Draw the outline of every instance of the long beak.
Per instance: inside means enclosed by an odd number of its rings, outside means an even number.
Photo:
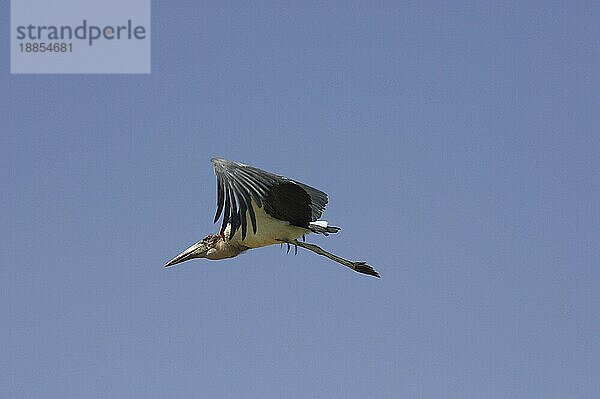
[[[198,242],[188,248],[182,252],[165,264],[165,267],[169,267],[195,258],[204,258],[209,248],[205,244]]]

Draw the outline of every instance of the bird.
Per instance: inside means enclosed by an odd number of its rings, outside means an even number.
[[[219,260],[235,257],[251,249],[277,244],[287,245],[287,252],[293,245],[296,254],[300,247],[326,257],[359,273],[380,278],[380,274],[374,268],[363,261],[351,261],[333,254],[316,245],[305,241],[305,236],[310,233],[320,234],[326,236],[339,232],[340,227],[330,225],[326,220],[319,220],[328,202],[327,194],[304,183],[241,163],[220,158],[211,158],[217,182],[217,208],[213,223],[215,223],[223,216],[219,233],[209,235],[189,247],[167,262],[164,267],[170,267],[192,259],[201,258],[212,260]]]

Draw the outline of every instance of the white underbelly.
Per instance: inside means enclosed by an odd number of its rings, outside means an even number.
[[[231,241],[239,243],[249,248],[256,248],[280,243],[282,241],[289,241],[294,240],[311,231],[305,228],[290,225],[289,222],[280,220],[272,217],[265,212],[262,208],[258,207],[253,200],[252,205],[255,212],[257,231],[255,235],[250,217],[248,211],[246,214],[247,225],[246,238],[242,240],[241,226],[236,232]],[[229,236],[230,225],[228,225],[225,231],[225,237]]]

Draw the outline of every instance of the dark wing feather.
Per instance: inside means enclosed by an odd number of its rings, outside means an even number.
[[[323,212],[328,201],[326,193],[283,176],[273,174],[251,166],[219,158],[213,158],[212,161],[217,179],[217,210],[215,216],[215,222],[223,215],[221,230],[223,234],[228,223],[231,223],[230,238],[241,226],[243,240],[246,236],[247,230],[246,213],[249,213],[253,232],[257,231],[255,212],[252,206],[252,200],[274,218],[287,221],[294,225],[301,227],[308,227],[309,222],[317,220]]]
[[[213,224],[214,223],[216,223],[220,216],[223,209],[224,203],[224,190],[222,182],[220,179],[217,179],[217,208],[214,220]]]
[[[264,206],[265,212],[274,217],[281,220],[287,220],[293,225],[308,228],[312,215],[310,205],[311,201],[309,195],[303,188],[296,184],[291,182],[287,182],[273,186],[264,200]]]

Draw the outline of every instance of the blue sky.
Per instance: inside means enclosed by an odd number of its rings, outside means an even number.
[[[597,262],[600,257],[600,7],[592,2],[306,2],[262,2],[254,4],[182,1],[152,2],[152,73],[148,75],[10,75],[8,61],[0,64],[1,259],[0,396],[15,398],[283,398],[398,398],[600,398],[600,273]],[[215,181],[209,160],[213,155],[241,161],[306,182],[330,194],[326,219],[344,229],[337,236],[309,238],[334,253],[371,262],[382,274],[381,280],[359,275],[312,253],[287,254],[278,247],[261,248],[225,262],[194,261],[166,270],[162,264],[192,243],[219,228],[211,223],[215,208]],[[2,53],[8,55],[8,14],[2,12]]]

